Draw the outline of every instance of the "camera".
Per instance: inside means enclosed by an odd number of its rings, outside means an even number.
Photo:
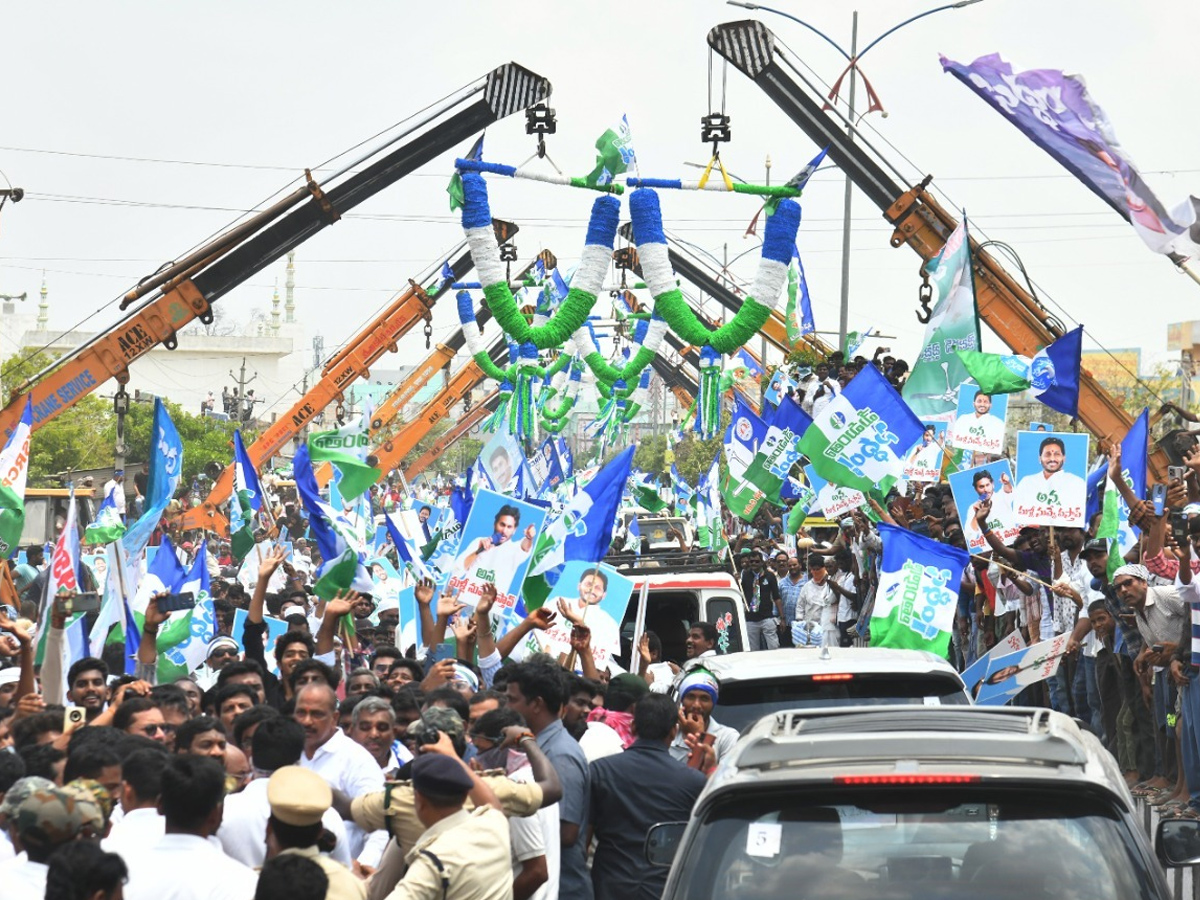
[[[414,723],[415,729],[411,726],[407,732],[407,737],[418,747],[437,743],[440,738],[441,732],[436,728],[421,720],[419,723]]]

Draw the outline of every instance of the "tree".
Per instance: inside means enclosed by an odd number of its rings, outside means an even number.
[[[641,439],[638,443],[633,460],[634,467],[639,468],[645,472],[658,475],[665,475],[669,468],[665,460],[667,445],[667,438],[663,435],[649,435]]]

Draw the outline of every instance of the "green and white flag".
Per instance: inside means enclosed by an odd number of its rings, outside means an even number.
[[[596,141],[597,157],[596,167],[584,179],[585,183],[590,186],[611,184],[616,175],[623,173],[632,165],[636,165],[636,157],[633,147],[631,133],[627,117],[623,115],[618,132],[608,128]]]
[[[926,420],[950,420],[957,410],[957,386],[968,379],[968,373],[958,354],[964,350],[977,351],[981,348],[978,318],[970,263],[969,242],[965,219],[950,236],[940,253],[926,265],[933,291],[934,304],[924,337],[923,348],[903,389],[903,397],[916,414]]]
[[[370,428],[372,409],[369,401],[364,404],[364,413],[336,430],[313,433],[308,438],[308,449],[312,463],[329,462],[343,474],[338,487],[342,498],[347,501],[357,498],[377,482],[381,474],[380,470],[367,462],[370,445]]]
[[[112,543],[124,536],[126,530],[115,503],[115,492],[124,488],[115,483],[108,493],[104,498],[94,521],[88,524],[85,529],[84,543],[91,545],[100,545]]]
[[[230,525],[232,554],[240,563],[254,546],[254,526],[256,514],[261,510],[262,494],[257,473],[243,443],[239,429],[234,434],[234,494],[230,502]]]
[[[24,496],[28,470],[32,424],[32,413],[31,398],[27,398],[26,407],[19,422],[0,453],[0,560],[7,559],[17,550],[25,519]]]
[[[747,471],[767,436],[767,428],[764,422],[739,396],[735,396],[736,405],[725,435],[724,444],[727,473],[721,483],[720,492],[729,510],[746,521],[753,521],[766,498],[762,489],[747,478]],[[710,515],[717,515],[719,506]]]
[[[870,622],[870,646],[926,650],[945,658],[948,653],[962,575],[970,557],[966,550],[932,540],[897,526],[882,523],[877,526],[883,546],[877,595]]]

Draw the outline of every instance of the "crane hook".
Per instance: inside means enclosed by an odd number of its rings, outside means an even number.
[[[932,298],[932,287],[930,283],[928,274],[923,272],[922,275],[923,283],[919,288],[918,295],[920,310],[916,311],[916,317],[921,324],[926,324],[930,321],[932,314],[931,304]]]

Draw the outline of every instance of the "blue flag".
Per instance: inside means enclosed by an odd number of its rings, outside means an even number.
[[[161,399],[156,397],[151,442],[149,469],[144,511],[141,517],[126,530],[123,540],[123,546],[129,560],[136,559],[145,547],[176,491],[181,476],[183,459],[183,446],[178,433]]]
[[[810,460],[816,473],[831,483],[864,491],[876,488],[884,492],[903,475],[905,453],[921,439],[925,427],[884,376],[873,366],[866,366],[851,381],[841,395],[832,399],[804,435],[799,448]]]
[[[1043,404],[1065,415],[1076,418],[1078,414],[1083,325],[1055,340],[1032,358],[1030,380],[1032,385],[1031,392]]]
[[[315,574],[315,592],[323,599],[330,599],[338,593],[350,589],[371,594],[374,588],[373,581],[365,565],[364,554],[357,550],[354,527],[343,512],[321,498],[313,470],[307,444],[303,443],[298,447],[293,460],[293,475],[297,491],[309,516],[309,529],[318,546],[323,562]]]
[[[882,523],[877,526],[883,546],[876,600],[870,621],[870,646],[927,650],[943,657],[947,656],[956,610],[961,579],[970,557],[966,550],[936,541],[899,527]]]
[[[396,548],[400,562],[418,579],[434,578],[434,574],[426,565],[421,556],[407,539],[400,534],[390,514],[384,515],[387,532]]]
[[[1148,410],[1144,408],[1121,443],[1121,476],[1129,486],[1136,497],[1145,497],[1148,465],[1148,443],[1149,437]],[[1133,548],[1140,531],[1129,523],[1130,510],[1123,497],[1118,494],[1119,538],[1122,555]]]
[[[234,484],[233,495],[230,500],[230,529],[232,554],[240,562],[254,546],[254,532],[255,516],[262,508],[262,493],[257,473],[244,445],[239,430],[234,432]]]
[[[1095,515],[1101,511],[1102,489],[1106,481],[1108,465],[1107,460],[1101,457],[1094,468],[1088,472],[1086,480],[1087,484],[1086,507],[1085,513],[1087,521],[1091,522]]]
[[[763,370],[746,349],[743,348],[738,351],[736,357],[739,363],[745,366],[748,372],[751,377],[757,377],[763,375]]]
[[[781,506],[781,492],[793,467],[801,457],[799,446],[802,438],[812,424],[812,420],[791,397],[784,395],[766,430],[766,434],[745,472],[744,478],[759,488],[770,503]]]

